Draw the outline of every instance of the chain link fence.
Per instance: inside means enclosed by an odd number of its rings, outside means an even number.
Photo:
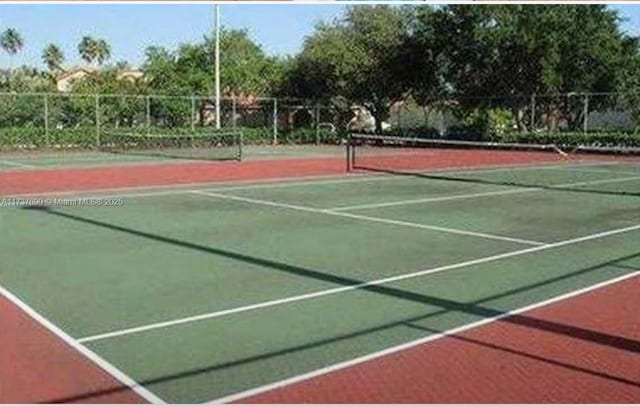
[[[90,94],[56,93],[28,94],[1,93],[0,98],[0,149],[6,150],[75,149],[97,149],[110,140],[110,134],[129,132],[154,135],[175,135],[212,133],[218,130],[215,99],[210,97],[192,96]],[[331,107],[316,105],[309,105],[295,101],[270,98],[223,98],[220,102],[220,130],[242,131],[246,143],[261,144],[302,143],[339,143],[337,115]]]
[[[411,100],[395,104],[390,111],[390,132],[394,134],[427,138],[450,139],[477,141],[540,143],[551,143],[567,145],[621,146],[640,146],[640,98],[632,94],[610,93],[569,93],[553,95],[527,95],[496,97],[453,97],[434,101],[426,105],[419,105]]]
[[[570,93],[553,95],[527,95],[496,97],[451,97],[421,105],[409,100],[391,105],[388,122],[382,126],[392,135],[482,141],[605,145],[625,145],[640,146],[640,96],[632,94],[610,93]],[[198,96],[79,94],[67,93],[28,94],[0,93],[0,150],[96,149],[108,141],[110,133],[131,132],[160,135],[209,134],[217,131],[215,98]],[[243,97],[239,98],[222,98],[220,106],[220,129],[242,131],[246,144],[339,144],[345,135],[344,113],[335,108],[293,99]]]

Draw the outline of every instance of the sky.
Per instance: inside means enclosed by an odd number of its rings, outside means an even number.
[[[66,60],[66,67],[81,64],[77,52],[77,44],[82,36],[89,35],[106,39],[112,47],[112,62],[125,60],[138,67],[144,60],[144,48],[153,45],[165,46],[172,50],[180,43],[199,41],[204,35],[211,32],[213,25],[213,7],[209,4],[0,4],[0,31],[10,27],[16,28],[24,37],[25,47],[21,53],[12,58],[11,65],[16,66],[24,64],[42,67],[41,52],[48,43],[55,43],[62,47]],[[246,28],[252,38],[270,55],[293,55],[301,49],[305,37],[312,33],[316,22],[331,20],[340,16],[346,6],[341,4],[240,4],[226,4],[221,6],[221,19],[224,26],[232,28]],[[640,35],[640,5],[614,5],[626,20],[623,25],[628,32]],[[7,56],[0,53],[0,68],[7,65]]]

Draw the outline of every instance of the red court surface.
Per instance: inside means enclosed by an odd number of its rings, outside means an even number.
[[[640,323],[638,318],[637,299],[640,288],[640,276],[576,297],[399,352],[251,397],[240,399],[237,403],[640,403]]]
[[[0,352],[0,403],[36,403],[69,402],[77,401],[81,403],[142,403],[144,400],[113,377],[37,322],[5,297],[0,294],[0,340],[2,344]],[[97,393],[88,397],[82,395],[88,393]]]
[[[129,165],[95,167],[8,171],[0,174],[0,195],[77,191],[87,191],[99,189],[134,187],[142,187],[228,181],[261,180],[289,177],[314,176],[344,174],[346,170],[346,159],[341,157],[334,158],[304,158],[248,161],[242,162],[221,162]],[[509,151],[455,151],[440,150],[436,153],[425,155],[363,157],[358,163],[366,164],[370,162],[376,165],[385,165],[392,168],[410,170],[415,169],[426,170],[430,169],[492,165],[529,164],[540,162],[558,161],[562,159],[559,155],[547,153],[517,152]]]

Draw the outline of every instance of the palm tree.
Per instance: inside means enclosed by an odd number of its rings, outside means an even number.
[[[96,40],[95,49],[95,57],[99,65],[102,65],[105,61],[109,59],[111,55],[111,48],[109,44],[103,39]]]
[[[42,55],[42,59],[45,63],[50,71],[60,70],[62,63],[64,60],[64,55],[61,49],[57,45],[53,44],[49,44],[43,51]]]
[[[97,61],[98,65],[102,65],[105,61],[109,59],[111,55],[111,49],[108,43],[102,39],[95,39],[89,36],[84,36],[78,45],[78,51],[82,59],[91,65],[95,61]]]
[[[90,64],[96,59],[96,47],[97,41],[93,38],[89,36],[84,36],[79,43],[77,48],[80,56],[83,60]]]
[[[24,43],[22,38],[18,31],[12,28],[8,28],[10,29],[5,30],[0,37],[0,47],[6,52],[13,55],[20,51],[23,47]]]
[[[0,36],[0,46],[4,51],[10,55],[14,55],[22,49],[24,45],[23,39],[17,30],[13,28],[9,28],[3,32]]]

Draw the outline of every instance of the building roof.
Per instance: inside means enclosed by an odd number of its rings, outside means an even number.
[[[97,69],[92,67],[86,66],[80,66],[78,67],[74,67],[68,70],[63,70],[59,76],[58,75],[57,80],[63,80],[67,78],[75,75],[79,73],[83,72],[87,74],[96,73]]]

